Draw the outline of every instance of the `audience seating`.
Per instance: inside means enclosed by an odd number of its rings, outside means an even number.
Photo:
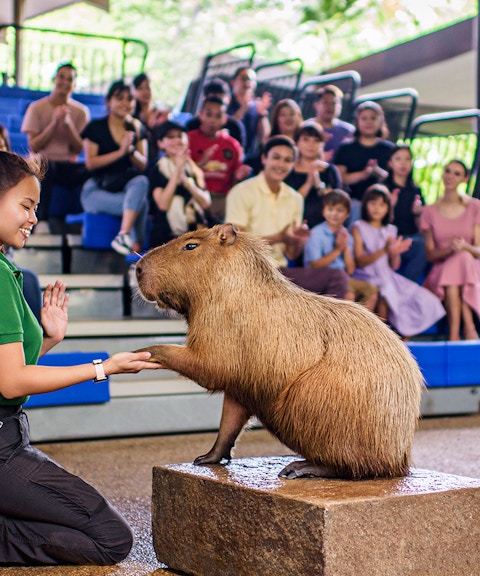
[[[53,218],[63,217],[70,214],[75,215],[81,213],[83,210],[80,200],[81,186],[77,186],[76,188],[69,188],[55,183],[52,187],[52,191],[49,214]]]
[[[17,267],[32,269],[36,274],[61,274],[67,271],[67,259],[65,239],[60,235],[55,235],[34,233],[29,238],[25,248],[13,251],[13,259]]]
[[[11,148],[13,152],[22,155],[28,155],[29,151],[27,138],[26,134],[20,133],[10,133],[9,135]]]
[[[84,248],[89,249],[110,249],[111,242],[118,233],[120,229],[121,219],[107,214],[99,213],[88,213],[84,212],[74,215],[69,215],[65,218],[67,223],[82,222],[82,243]]]
[[[10,87],[5,85],[0,85],[0,123],[6,127],[9,133],[12,151],[24,155],[28,154],[27,136],[21,132],[21,126],[26,108],[32,102],[49,94],[49,92],[37,90],[31,90],[14,86]],[[71,96],[86,105],[90,111],[91,119],[102,117],[106,114],[105,99],[103,95],[75,93]]]

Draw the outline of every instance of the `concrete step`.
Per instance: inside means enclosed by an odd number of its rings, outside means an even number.
[[[70,296],[69,305],[69,317],[73,319],[87,318],[94,319],[120,319],[124,317],[129,307],[130,294],[125,284],[125,279],[123,275],[116,274],[40,274],[38,279],[43,290],[49,283],[54,283],[58,278],[65,282]]]
[[[110,341],[113,346],[116,338],[129,339],[142,339],[145,341],[150,338],[156,341],[165,337],[185,337],[187,326],[185,320],[181,318],[162,319],[159,315],[159,319],[138,319],[128,318],[109,320],[99,320],[85,319],[69,322],[66,335],[66,341],[71,342],[74,340],[80,341],[86,344],[91,339],[105,339]]]
[[[68,247],[69,259],[69,272],[77,274],[108,273],[119,274],[127,274],[129,266],[124,255],[119,254],[112,250],[106,249],[85,249],[82,244],[82,240],[80,235],[72,235],[68,234],[66,237],[66,243]]]
[[[30,269],[39,274],[73,273],[78,274],[127,274],[129,266],[125,257],[110,249],[85,249],[82,244],[81,236],[72,234],[62,235],[42,233],[36,233],[29,238],[23,248],[19,250],[14,250],[14,260],[17,266]]]
[[[157,396],[142,396],[135,398],[112,398],[110,402],[104,404],[59,406],[26,408],[32,431],[31,437],[34,442],[93,438],[107,438],[204,431],[217,430],[220,420],[223,398],[221,394],[213,396],[202,390],[201,393]]]
[[[23,249],[13,250],[13,259],[17,267],[30,269],[38,274],[59,274],[64,272],[67,259],[66,248],[64,239],[61,235],[43,234],[33,234],[28,239]]]

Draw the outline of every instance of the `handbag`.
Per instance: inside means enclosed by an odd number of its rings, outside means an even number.
[[[117,171],[109,171],[97,177],[97,184],[104,190],[112,192],[122,192],[129,181],[140,173],[137,169],[130,167],[125,170]]]

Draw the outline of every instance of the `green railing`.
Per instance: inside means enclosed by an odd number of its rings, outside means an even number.
[[[296,100],[298,97],[298,90],[303,74],[303,61],[298,58],[293,59],[287,59],[279,61],[259,64],[254,66],[257,77],[257,87],[256,91],[257,95],[261,95],[266,91],[271,94],[273,105],[281,99],[290,98]]]
[[[449,112],[421,115],[412,122],[407,139],[410,143],[414,159],[414,180],[421,187],[426,203],[432,203],[436,201],[443,189],[442,180],[443,168],[448,161],[457,158],[462,160],[471,170],[471,175],[468,183],[462,187],[469,194],[478,197],[477,178],[479,159],[479,145],[478,133],[480,118],[480,109],[469,109]]]
[[[68,61],[73,63],[77,69],[76,91],[103,94],[110,83],[117,78],[130,78],[143,70],[148,51],[147,45],[139,40],[33,28],[10,24],[0,26],[0,73],[4,84],[21,86],[34,90],[51,90],[52,76],[59,63]]]
[[[352,108],[352,120],[356,108],[362,103],[366,101],[373,101],[380,105],[384,113],[385,122],[389,132],[388,139],[394,142],[405,139],[415,115],[418,99],[418,94],[416,90],[409,88],[398,89],[365,94],[355,99]]]
[[[201,73],[199,77],[191,82],[183,99],[181,106],[181,111],[196,114],[200,105],[202,98],[202,89],[205,83],[215,77],[219,77],[227,81],[231,78],[238,67],[243,66],[251,66],[253,62],[255,54],[255,46],[251,43],[247,43],[234,46],[216,53],[207,55],[204,60]]]
[[[361,77],[355,70],[327,74],[311,77],[300,86],[299,102],[304,118],[316,117],[314,104],[316,100],[315,91],[319,88],[331,84],[335,85],[342,91],[344,95],[342,104],[341,119],[350,121],[352,112],[352,107],[358,90],[361,84]]]

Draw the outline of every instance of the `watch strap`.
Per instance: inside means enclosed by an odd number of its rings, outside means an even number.
[[[93,362],[96,374],[95,378],[92,380],[96,383],[99,382],[106,381],[108,378],[105,373],[102,359],[94,359]]]

